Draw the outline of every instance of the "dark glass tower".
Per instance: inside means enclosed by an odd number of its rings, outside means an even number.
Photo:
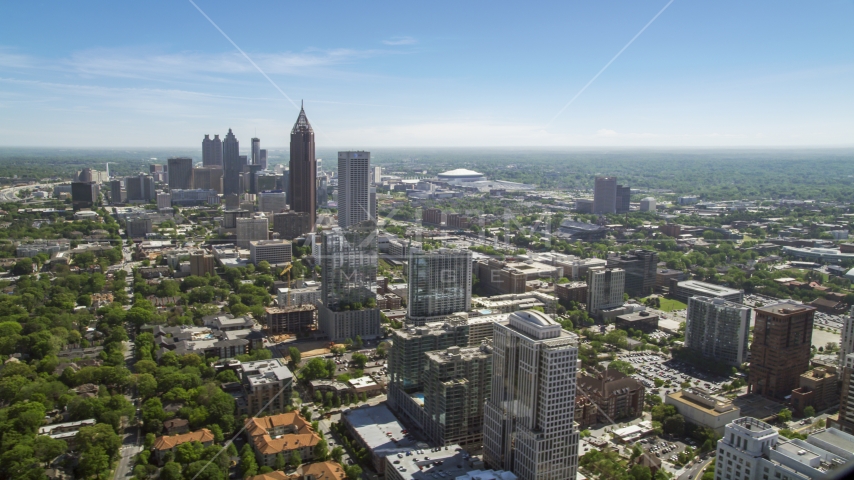
[[[316,165],[314,132],[307,118],[303,108],[301,108],[298,118],[292,130],[290,142],[290,179],[287,195],[291,210],[298,212],[304,212],[310,214],[310,225],[314,228],[316,217]]]
[[[240,181],[240,176],[244,169],[245,161],[240,159],[239,148],[239,142],[236,138],[230,128],[222,144],[224,173],[223,174],[223,193],[226,195],[241,194]]]

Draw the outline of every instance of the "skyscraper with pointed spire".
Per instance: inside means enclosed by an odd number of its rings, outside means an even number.
[[[224,172],[223,177],[223,194],[228,195],[236,194],[238,195],[242,193],[240,186],[240,176],[244,169],[244,164],[247,162],[241,160],[239,152],[239,142],[229,128],[228,133],[222,143]]]
[[[301,110],[292,131],[290,140],[289,185],[287,192],[288,200],[291,210],[310,214],[310,224],[313,230],[316,220],[316,165],[314,132],[308,120],[302,105]]]

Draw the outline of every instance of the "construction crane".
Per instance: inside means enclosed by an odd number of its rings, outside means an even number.
[[[290,293],[291,285],[291,276],[290,272],[294,264],[290,263],[281,270],[279,274],[279,278],[282,279],[287,273],[288,288],[288,292],[286,296],[287,297],[286,302],[286,306],[288,307],[290,306],[291,292]]]

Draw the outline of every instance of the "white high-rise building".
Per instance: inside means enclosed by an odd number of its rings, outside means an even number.
[[[602,267],[597,267],[588,269],[588,295],[587,308],[590,313],[597,316],[602,310],[619,307],[623,304],[624,300],[623,296],[625,289],[625,270],[616,268],[608,269]]]
[[[338,153],[338,225],[343,228],[362,222],[371,218],[371,212],[372,208],[369,197],[370,177],[370,152],[358,151],[347,151]]]
[[[444,316],[459,312],[468,312],[471,307],[472,275],[472,253],[468,250],[442,248],[442,249],[426,251],[412,245],[409,252],[409,273],[407,322],[417,325],[421,325],[429,321],[431,317]]]
[[[812,480],[834,478],[833,471],[845,463],[845,459],[810,442],[797,439],[790,440],[782,436],[770,425],[760,420],[750,417],[742,417],[726,425],[723,438],[717,442],[717,453],[715,463],[715,480]]]
[[[485,406],[483,439],[484,447],[484,459],[490,468],[510,470],[522,480],[557,480],[574,479],[577,473],[579,433],[574,422],[574,413],[577,382],[578,339],[576,335],[562,329],[560,325],[545,314],[532,310],[511,313],[508,321],[495,323],[493,334],[493,363],[491,395]]]
[[[853,306],[848,316],[843,318],[842,325],[840,348],[839,354],[838,356],[840,368],[844,367],[846,356],[854,352],[854,308]]]
[[[738,366],[747,361],[751,309],[744,305],[730,302],[720,298],[694,296],[689,298],[688,304],[685,337],[685,347],[695,351],[706,357],[733,366]]]
[[[268,218],[262,214],[249,218],[236,218],[236,243],[239,248],[249,248],[251,241],[262,240],[267,240],[269,228]]]
[[[382,175],[382,167],[380,166],[372,166],[371,169],[372,183],[375,185],[381,183]]]

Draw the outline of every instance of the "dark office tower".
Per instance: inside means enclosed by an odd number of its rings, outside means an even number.
[[[326,176],[318,176],[317,179],[317,199],[316,201],[318,206],[322,207],[326,206],[328,201],[327,182],[328,182]]]
[[[168,183],[170,190],[189,189],[193,189],[193,176],[192,159],[188,157],[173,157],[168,159],[168,165],[169,179]]]
[[[154,180],[152,176],[141,174],[136,177],[125,177],[126,199],[128,202],[135,201],[141,201],[148,202],[156,199]]]
[[[808,370],[810,364],[811,342],[814,320],[815,308],[807,305],[783,302],[755,309],[754,337],[750,350],[750,367],[748,379],[748,392],[783,399],[799,386],[799,376]]]
[[[94,182],[72,182],[71,186],[72,206],[75,211],[84,208],[92,208],[98,199],[99,192],[98,185]]]
[[[658,257],[658,252],[647,250],[633,250],[616,257],[608,257],[607,262],[607,268],[619,268],[625,270],[625,292],[634,297],[642,297],[652,294],[655,286],[656,280]]]
[[[595,181],[594,190],[593,213],[598,214],[616,213],[616,202],[617,190],[616,177],[596,177]]]
[[[312,229],[316,220],[316,165],[314,132],[302,107],[291,133],[290,146],[290,183],[287,191],[288,201],[293,211],[310,213]]]
[[[267,150],[265,149],[260,149],[259,154],[259,163],[262,167],[261,170],[266,170],[267,168]]]
[[[246,190],[252,194],[256,194],[260,192],[258,188],[258,177],[261,167],[259,164],[252,164],[246,165],[245,172],[245,177],[248,181]]]
[[[615,203],[616,213],[626,213],[630,211],[630,203],[631,191],[629,186],[616,185],[616,201]]]
[[[116,204],[121,203],[125,200],[126,196],[122,194],[122,184],[121,180],[112,180],[109,182],[110,188],[110,200],[112,204]]]
[[[251,140],[251,164],[256,165],[260,165],[260,139],[254,136]]]
[[[203,155],[202,156],[202,166],[222,166],[223,160],[222,142],[219,137],[219,135],[215,135],[214,139],[210,139],[206,134],[202,144]]]
[[[224,176],[223,174],[223,193],[226,195],[234,194],[238,195],[242,193],[240,186],[240,176],[243,171],[243,167],[245,163],[245,156],[242,161],[239,152],[239,142],[236,138],[231,129],[229,129],[228,133],[222,143]]]

